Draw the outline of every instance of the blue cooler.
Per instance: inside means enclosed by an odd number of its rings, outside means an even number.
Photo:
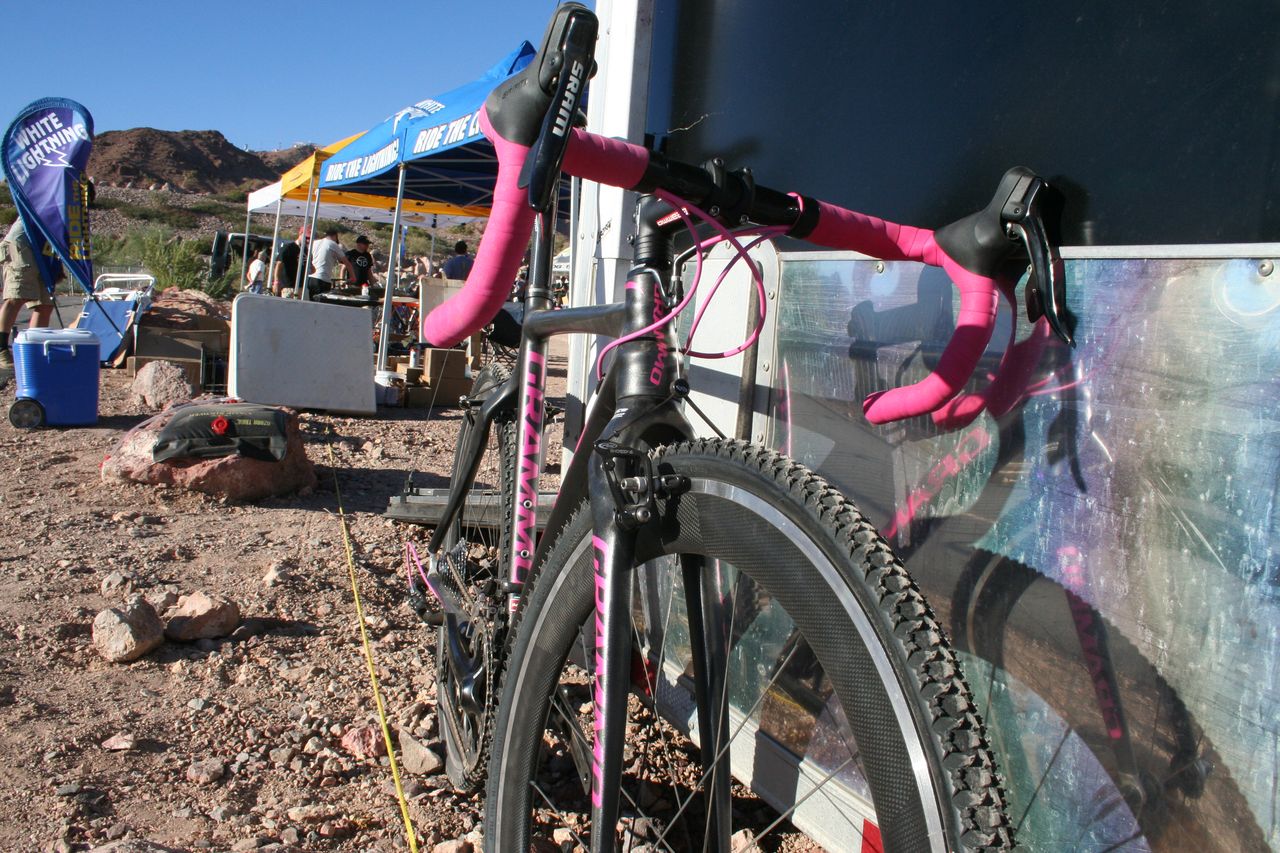
[[[98,418],[99,388],[99,341],[91,331],[76,329],[28,329],[19,333],[12,349],[16,382],[16,399],[8,415],[15,426],[29,428],[43,425],[64,426],[94,424]]]

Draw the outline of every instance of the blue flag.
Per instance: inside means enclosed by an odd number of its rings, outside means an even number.
[[[45,98],[32,103],[22,110],[6,131],[0,144],[0,162],[14,202],[22,219],[46,286],[52,291],[59,276],[59,260],[90,294],[94,288],[88,210],[89,183],[85,173],[94,138],[92,117],[85,107],[66,98]]]

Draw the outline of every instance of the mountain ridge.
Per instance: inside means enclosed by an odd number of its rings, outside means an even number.
[[[316,150],[316,146],[306,143],[275,151],[255,152],[236,147],[218,130],[170,131],[142,127],[125,130],[106,131],[96,135],[87,173],[99,184],[106,186],[146,189],[167,189],[175,192],[221,194],[250,190],[271,182]]]

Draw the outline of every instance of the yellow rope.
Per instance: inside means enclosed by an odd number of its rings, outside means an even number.
[[[330,464],[334,477],[334,485],[352,589],[362,642],[377,710],[396,792],[409,843],[410,850],[414,853],[418,851],[416,837],[398,770],[383,701],[380,692],[372,650],[369,641],[359,593],[349,528],[343,507],[332,445],[328,449]]]

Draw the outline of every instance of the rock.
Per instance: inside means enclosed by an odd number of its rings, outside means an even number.
[[[270,750],[268,756],[273,763],[280,766],[286,765],[295,757],[296,753],[292,747],[282,747]]]
[[[144,840],[128,839],[113,842],[109,844],[90,848],[88,853],[181,853],[181,849],[165,846]]]
[[[243,853],[243,851],[252,851],[266,846],[270,843],[269,839],[258,837],[253,837],[239,840],[232,845],[231,850],[235,853]]]
[[[265,586],[270,587],[286,583],[292,580],[292,576],[289,572],[286,564],[282,562],[272,563],[263,578],[263,582]]]
[[[314,823],[318,824],[335,817],[337,813],[335,808],[327,805],[317,805],[313,804],[294,807],[287,810],[287,817],[295,823]]]
[[[118,594],[127,594],[133,591],[134,578],[115,569],[103,579],[100,588],[101,594],[105,597],[113,597]]]
[[[346,837],[354,833],[356,829],[355,825],[349,820],[345,818],[341,818],[333,821],[325,821],[317,830],[319,835],[324,838],[341,838]]]
[[[106,660],[118,663],[136,660],[161,645],[164,639],[164,627],[154,609],[140,596],[135,595],[120,608],[110,608],[98,613],[93,621],[92,638],[94,646]]]
[[[227,636],[236,628],[240,620],[239,606],[225,597],[198,592],[180,597],[175,608],[165,614],[164,634],[171,640],[188,642],[203,639]]]
[[[301,839],[301,833],[295,827],[288,827],[280,833],[280,841],[289,845],[296,845],[300,843]]]
[[[153,410],[159,410],[173,404],[188,402],[196,396],[197,391],[188,380],[185,371],[175,363],[164,361],[151,361],[139,368],[130,388],[130,399],[132,403],[142,405]]]
[[[120,733],[109,738],[101,743],[101,747],[105,750],[112,751],[128,751],[134,749],[136,745],[136,739],[132,734],[124,733]]]
[[[369,725],[349,728],[343,735],[341,739],[341,745],[347,752],[360,759],[372,757],[378,757],[386,754],[385,743],[381,730],[376,726]]]
[[[433,775],[439,773],[444,768],[444,763],[437,753],[402,730],[399,733],[399,740],[402,756],[402,764],[406,772],[418,775]]]
[[[159,433],[173,416],[175,409],[169,409],[142,423],[127,433],[101,464],[101,477],[104,482],[130,481],[153,485],[171,485],[234,501],[250,501],[314,489],[318,482],[313,465],[307,458],[296,411],[288,410],[285,456],[279,462],[256,459],[236,454],[210,459],[173,459],[158,463],[152,459],[152,449]]]
[[[465,838],[459,838],[438,843],[432,849],[432,853],[473,853],[474,848],[471,842]]]
[[[731,853],[747,853],[747,851],[755,850],[759,849],[757,843],[756,837],[751,829],[745,828],[733,833],[730,839],[730,847]]]
[[[209,785],[221,779],[225,773],[225,765],[220,759],[212,758],[194,762],[186,769],[186,778],[193,783],[199,785]]]
[[[178,603],[179,597],[178,593],[168,588],[161,590],[155,590],[145,594],[145,598],[152,606],[158,614],[166,613],[170,609]]]
[[[220,302],[202,291],[169,287],[154,296],[151,308],[144,316],[139,325],[184,329],[205,328],[220,328],[229,329],[229,303]]]

